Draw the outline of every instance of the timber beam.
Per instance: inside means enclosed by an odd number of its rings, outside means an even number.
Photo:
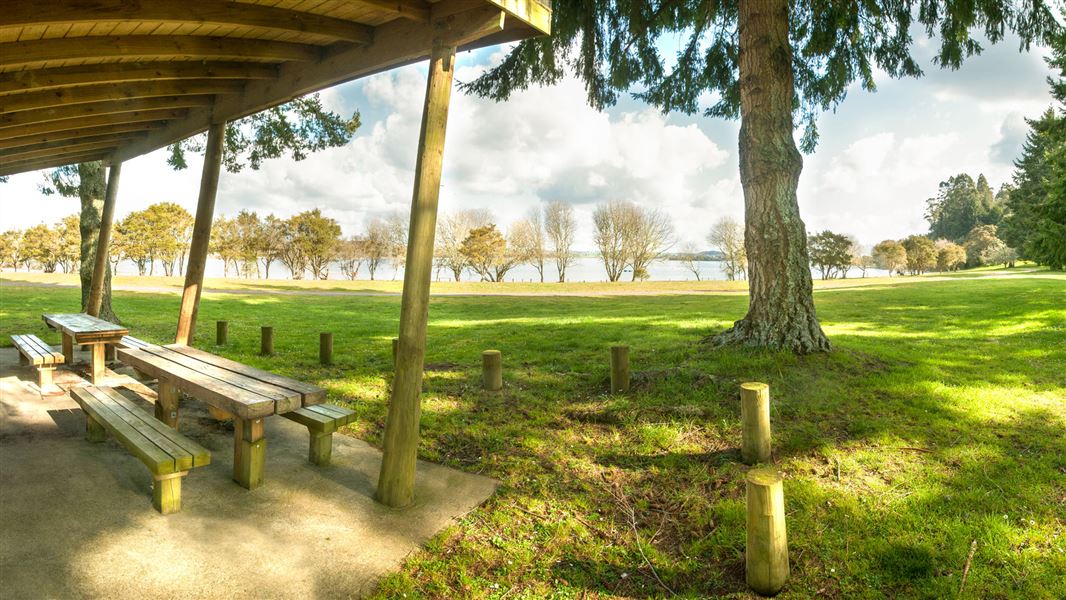
[[[150,81],[118,85],[105,84],[88,86],[71,89],[50,90],[0,97],[0,113],[12,113],[21,111],[106,101],[116,101],[155,97],[228,94],[237,94],[243,90],[244,84],[238,81],[216,80],[190,80],[186,81]]]
[[[0,176],[5,176],[23,172],[57,167],[65,165],[99,160],[108,163],[108,151],[91,151],[55,154],[49,155],[47,158],[14,162],[7,164],[0,164]]]
[[[0,66],[9,69],[38,66],[53,61],[89,60],[100,61],[116,60],[129,57],[142,57],[175,61],[229,60],[261,60],[275,62],[295,61],[310,62],[318,60],[321,50],[319,46],[286,42],[224,37],[208,37],[173,35],[131,35],[127,36],[100,36],[46,39],[14,42],[0,44]]]
[[[9,114],[0,114],[0,135],[5,133],[4,128],[74,119],[84,119],[108,115],[127,115],[131,118],[136,115],[158,110],[169,110],[207,107],[213,105],[214,95],[198,95],[196,96],[176,96],[116,101],[107,101],[35,110],[30,110]]]
[[[127,0],[95,0],[91,2],[64,0],[6,0],[0,15],[0,30],[14,28],[83,23],[143,22],[148,21],[169,24],[188,24],[226,26],[237,25],[267,32],[310,34],[328,39],[368,44],[373,40],[372,28],[355,22],[312,13],[289,10],[265,5],[211,0],[154,0],[143,2],[131,2]]]
[[[19,148],[14,151],[0,152],[0,165],[5,167],[12,163],[44,158],[56,154],[56,150],[73,152],[77,151],[106,150],[114,148],[130,140],[136,139],[137,134],[125,134],[92,141],[80,142],[72,144],[65,141],[42,144],[33,147]]]
[[[145,121],[76,129],[46,133],[34,133],[23,136],[8,136],[9,131],[0,131],[4,135],[0,139],[0,150],[30,146],[44,143],[75,139],[89,139],[106,135],[112,135],[121,133],[138,132],[146,131],[163,126],[166,121]]]
[[[193,63],[146,62],[142,63],[106,63],[0,73],[0,96],[77,86],[124,83],[144,81],[159,81],[193,79],[205,80],[209,79],[240,80],[271,79],[277,76],[277,65],[268,63],[211,62]]]

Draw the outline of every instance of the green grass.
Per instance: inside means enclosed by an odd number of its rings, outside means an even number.
[[[738,383],[755,379],[771,384],[776,465],[784,472],[792,574],[784,597],[956,598],[971,541],[978,543],[962,598],[1060,598],[1066,596],[1066,307],[1066,281],[1046,274],[1041,278],[914,280],[817,293],[818,312],[837,349],[830,354],[803,357],[738,349],[712,350],[698,341],[743,314],[743,295],[590,297],[441,297],[431,303],[421,458],[497,478],[502,484],[492,499],[436,538],[380,584],[380,597],[580,598],[669,596],[668,588],[682,597],[745,596],[743,466],[739,461]],[[345,431],[380,446],[399,302],[397,298],[207,294],[201,306],[198,345],[233,358],[326,386],[332,401],[357,409],[360,419]],[[2,334],[33,332],[57,343],[39,319],[42,312],[70,310],[78,302],[76,289],[12,286],[0,287]],[[118,291],[114,306],[136,336],[168,342],[173,332],[178,296]],[[606,395],[608,345],[630,343],[636,389],[628,396]],[[496,396],[479,391],[479,352],[489,347],[503,350],[506,388]],[[317,366],[317,332],[334,331],[336,366]],[[257,358],[259,325],[275,325],[277,357]],[[230,347],[213,347],[213,320],[230,320]]]

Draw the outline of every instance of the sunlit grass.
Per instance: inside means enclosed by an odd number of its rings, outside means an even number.
[[[893,278],[860,288],[817,293],[818,312],[837,349],[831,354],[801,357],[736,349],[713,350],[699,341],[743,314],[746,298],[737,294],[609,297],[439,297],[432,300],[420,457],[498,479],[502,485],[489,501],[410,558],[401,571],[382,581],[380,597],[667,597],[654,575],[683,597],[743,596],[744,466],[739,461],[738,383],[757,379],[771,384],[776,464],[784,473],[793,576],[785,594],[792,597],[956,597],[971,541],[978,543],[963,597],[1060,598],[1066,592],[1066,326],[1066,277],[1042,271],[1038,277]],[[206,294],[196,343],[207,350],[325,386],[332,401],[355,409],[360,418],[345,431],[378,446],[383,432],[399,303],[396,297]],[[7,273],[0,294],[3,334],[31,332],[57,343],[40,321],[40,313],[73,309],[78,292],[67,288],[14,287]],[[161,342],[172,339],[179,298],[173,294],[118,292],[114,307],[136,336]],[[621,342],[631,344],[635,390],[626,396],[607,395],[608,345]],[[506,387],[499,395],[479,391],[480,351],[492,347],[503,351]],[[317,365],[319,331],[334,332],[336,365]],[[274,325],[276,357],[257,357],[260,325]],[[212,344],[216,318],[230,321],[230,345],[219,349]],[[635,507],[637,522],[629,524],[618,498]]]

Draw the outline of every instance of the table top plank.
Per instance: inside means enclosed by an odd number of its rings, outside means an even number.
[[[324,402],[326,398],[326,391],[320,387],[250,366],[188,346],[175,344],[164,346],[167,348],[229,371],[250,377],[269,384],[299,393],[302,398],[302,404],[305,406],[317,404]]]
[[[244,375],[223,369],[201,360],[175,351],[169,348],[156,346],[140,348],[141,350],[189,368],[213,378],[271,399],[276,403],[276,412],[281,413],[301,407],[301,398],[300,394]]]
[[[41,317],[49,327],[59,330],[73,337],[76,343],[104,343],[115,342],[129,333],[128,328],[82,313],[58,313],[54,314],[45,314]]]
[[[268,398],[198,372],[190,368],[157,356],[143,349],[119,348],[116,353],[119,360],[151,376],[171,384],[199,400],[244,419],[253,419],[265,417],[275,414],[275,401]]]

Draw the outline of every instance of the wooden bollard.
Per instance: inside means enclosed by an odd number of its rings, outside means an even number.
[[[771,432],[769,406],[769,386],[763,383],[753,382],[741,383],[741,408],[742,436],[741,453],[743,462],[747,464],[755,464],[761,462],[768,462],[771,458]]]
[[[260,354],[263,356],[271,356],[274,352],[274,331],[272,326],[263,326],[261,329],[261,350]]]
[[[228,344],[228,321],[220,320],[216,322],[216,345],[221,346]]]
[[[319,358],[322,365],[328,365],[332,364],[333,344],[333,333],[322,332],[320,335],[320,341]]]
[[[745,559],[746,581],[751,589],[764,596],[776,595],[785,585],[790,572],[787,543],[782,477],[774,468],[751,468],[746,477],[747,517]]]
[[[624,345],[611,346],[611,376],[610,380],[611,388],[611,393],[623,393],[628,392],[630,385],[629,347]]]
[[[501,390],[503,386],[502,367],[502,353],[498,350],[487,350],[482,353],[483,373],[483,388],[489,391],[497,391]]]

